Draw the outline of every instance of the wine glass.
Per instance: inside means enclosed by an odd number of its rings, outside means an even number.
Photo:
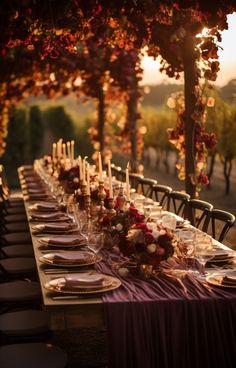
[[[185,266],[186,272],[189,272],[193,264],[195,252],[195,233],[191,229],[187,229],[185,230],[181,230],[175,231],[175,234],[179,242],[179,250]]]
[[[195,250],[194,254],[196,259],[197,259],[201,266],[200,273],[205,276],[205,266],[208,261],[214,257],[214,253],[212,251],[212,237],[205,233],[201,232],[197,232],[195,235]]]
[[[79,231],[81,235],[85,238],[86,244],[87,246],[88,244],[89,237],[93,229],[93,224],[91,220],[85,217],[80,217],[78,221]]]
[[[175,217],[172,215],[166,215],[162,217],[162,226],[167,229],[172,230],[172,231],[176,229],[176,222],[177,222]]]
[[[98,252],[103,248],[104,244],[104,233],[100,231],[91,231],[88,236],[88,247],[94,254],[95,252],[95,256],[97,256]]]

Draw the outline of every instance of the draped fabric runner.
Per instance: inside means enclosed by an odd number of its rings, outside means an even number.
[[[134,276],[122,278],[122,286],[116,290],[103,295],[108,334],[109,358],[109,367],[116,368],[155,368],[190,368],[231,368],[236,367],[236,289],[225,289],[217,287],[210,287],[190,277],[183,279],[183,285],[171,279],[158,276],[154,279],[145,280]],[[103,250],[103,261],[98,263],[96,267],[101,272],[119,277],[116,270],[110,267],[119,261],[119,255]]]

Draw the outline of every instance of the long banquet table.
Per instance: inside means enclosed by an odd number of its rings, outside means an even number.
[[[188,276],[183,280],[181,284],[167,278],[157,277],[148,280],[133,276],[122,279],[113,266],[119,261],[119,254],[112,250],[102,250],[103,260],[94,266],[100,272],[120,278],[122,285],[117,289],[105,294],[101,297],[81,297],[54,299],[43,286],[52,278],[63,275],[63,271],[54,275],[45,274],[45,266],[39,261],[42,251],[38,243],[38,238],[32,229],[33,222],[29,222],[40,284],[42,289],[44,307],[51,313],[51,328],[67,329],[82,326],[88,327],[105,324],[107,331],[107,337],[109,356],[109,367],[125,367],[150,368],[154,367],[171,368],[208,367],[231,368],[236,367],[236,288],[222,288],[199,282]],[[33,202],[25,200],[26,210],[29,216],[28,206]]]

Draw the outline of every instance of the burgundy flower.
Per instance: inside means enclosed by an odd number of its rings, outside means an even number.
[[[147,245],[153,243],[154,239],[154,238],[151,232],[147,232],[147,234],[146,232],[144,236],[145,240],[145,241]]]

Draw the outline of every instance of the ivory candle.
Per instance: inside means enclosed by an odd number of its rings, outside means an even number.
[[[112,182],[111,167],[111,163],[109,158],[108,163],[108,170],[109,186],[109,197],[112,198],[113,198],[113,191]]]
[[[83,184],[85,184],[86,180],[86,158],[84,158],[83,161]]]
[[[78,159],[79,163],[79,167],[80,181],[84,180],[83,179],[83,173],[82,162],[80,154]]]
[[[65,160],[66,158],[66,145],[64,142],[62,145],[62,155]]]
[[[53,148],[52,157],[54,161],[56,157],[57,146],[56,143],[53,143]]]
[[[130,169],[126,168],[126,195],[128,202],[130,199],[130,193],[129,178],[129,170]]]
[[[90,166],[87,162],[87,195],[90,195]]]
[[[71,160],[73,163],[74,159],[74,146],[75,142],[73,139],[71,142]]]
[[[101,154],[99,151],[99,157],[98,155],[99,161],[99,181],[102,182],[103,180],[102,164]]]
[[[69,142],[67,142],[67,147],[68,159],[71,160],[71,143]]]

